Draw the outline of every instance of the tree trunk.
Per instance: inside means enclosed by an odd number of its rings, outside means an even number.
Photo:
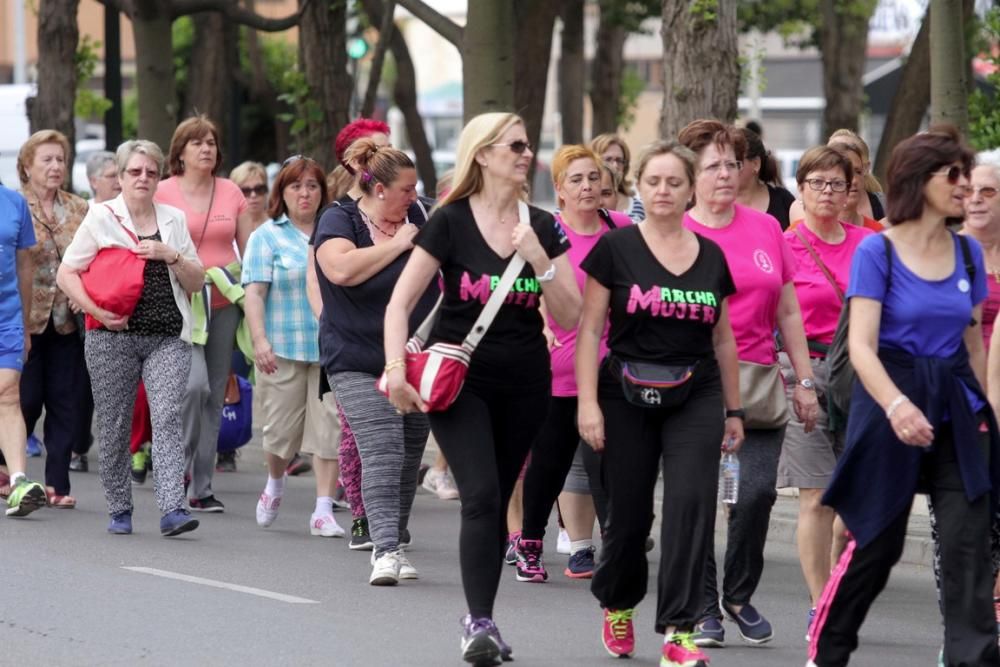
[[[566,144],[583,144],[583,107],[585,72],[584,35],[584,0],[564,0],[561,14],[562,26],[560,41],[560,55],[558,71],[559,94],[559,109],[561,121],[561,143]]]
[[[168,6],[159,0],[134,0],[134,10],[132,17],[136,58],[136,82],[139,107],[138,132],[140,137],[155,141],[166,153],[177,121],[177,102],[172,54],[171,14]]]
[[[396,62],[397,74],[393,93],[395,104],[403,114],[408,139],[416,159],[417,170],[427,196],[435,197],[437,189],[437,176],[431,149],[417,105],[416,77],[414,68],[407,44],[401,32],[393,25],[389,38],[389,46]],[[363,0],[364,11],[374,23],[382,23],[384,8],[381,0]]]
[[[77,20],[78,0],[42,0],[39,7],[37,43],[46,46],[38,51],[38,92],[36,97],[29,101],[29,121],[31,132],[47,129],[58,130],[66,136],[70,145],[70,155],[66,156],[67,164],[72,166],[75,150],[74,101],[77,84],[75,59],[79,38]],[[72,170],[68,168],[65,189],[72,190]]]
[[[967,69],[967,55],[965,51],[962,0],[931,0],[929,11],[932,19],[930,30],[931,112],[933,122],[954,124],[964,135],[968,130],[968,108],[966,79]]]
[[[349,110],[353,81],[347,72],[346,33],[347,2],[309,2],[300,24],[300,65],[309,84],[312,99],[318,103],[321,119],[317,126],[312,128],[300,150],[314,158],[328,171],[336,165],[332,143],[332,139],[349,120]],[[299,7],[303,6],[309,0],[299,0]]]
[[[386,0],[382,18],[379,22],[379,36],[371,63],[369,77],[363,102],[361,108],[360,117],[370,117],[374,111],[377,99],[378,88],[380,83],[385,56],[391,37],[394,24],[393,19],[393,14],[395,10],[395,0]]]
[[[868,25],[876,4],[875,0],[856,0],[850,3],[845,3],[839,0],[821,0],[818,33],[823,71],[823,82],[825,101],[822,135],[824,139],[837,129],[844,128],[857,132],[863,102],[863,88],[862,79],[867,48]]]
[[[623,48],[627,33],[625,28],[612,22],[602,11],[596,37],[594,60],[591,66],[590,97],[592,112],[591,136],[617,132],[623,70]]]
[[[513,5],[518,47],[514,52],[514,108],[525,121],[528,140],[537,152],[540,143],[555,20],[560,10],[561,0],[548,0],[542,3],[535,0],[517,0]],[[529,183],[533,182],[535,165],[533,161],[529,174]]]
[[[663,104],[660,120],[660,136],[673,137],[687,124],[699,118],[716,118],[724,122],[732,122],[736,118],[740,71],[738,60],[736,2],[721,1],[709,9],[696,0],[663,0],[661,33],[664,47],[664,67]]]
[[[467,19],[462,42],[463,74],[463,115],[466,122],[476,115],[487,112],[509,112],[514,110],[514,8],[510,0],[476,0],[468,4]]]
[[[220,138],[227,136],[227,93],[231,76],[227,69],[226,46],[226,26],[227,22],[219,12],[204,12],[193,15],[194,37],[190,62],[197,65],[190,68],[187,95],[184,106],[184,118],[197,113],[205,114],[219,126]]]

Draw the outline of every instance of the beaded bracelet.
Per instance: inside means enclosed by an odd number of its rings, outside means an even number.
[[[909,401],[909,398],[905,395],[901,394],[892,401],[887,407],[885,411],[886,417],[890,419],[895,411],[904,403]]]

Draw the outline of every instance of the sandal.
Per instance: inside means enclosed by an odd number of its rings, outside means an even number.
[[[52,488],[48,487],[46,490],[47,501],[49,506],[56,509],[72,509],[76,507],[77,501],[72,495],[62,495],[56,494]]]

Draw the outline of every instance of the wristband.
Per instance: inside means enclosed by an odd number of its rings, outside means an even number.
[[[728,418],[738,418],[741,420],[745,420],[745,410],[741,408],[736,409],[727,409],[725,412],[725,416],[728,420]]]
[[[894,412],[904,403],[909,401],[909,398],[905,394],[901,394],[893,400],[886,408],[885,412],[887,419],[891,419]]]
[[[181,252],[177,251],[172,261],[168,262],[165,262],[167,266],[172,266],[178,263],[181,259]]]

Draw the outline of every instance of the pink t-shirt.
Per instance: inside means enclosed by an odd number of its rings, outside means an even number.
[[[770,365],[777,362],[774,335],[776,324],[776,311],[783,285],[792,280],[794,273],[794,260],[782,234],[780,223],[770,215],[736,204],[733,220],[725,227],[717,229],[703,225],[686,213],[684,219],[684,227],[717,243],[723,249],[737,292],[728,299],[729,317],[738,347],[739,360]]]
[[[991,338],[994,329],[995,321],[1000,311],[1000,281],[993,275],[987,272],[988,295],[982,306],[982,329],[985,347],[988,352]]]
[[[215,178],[215,191],[209,212],[194,212],[181,192],[177,178],[171,177],[160,182],[155,195],[155,201],[176,207],[184,212],[191,237],[197,249],[199,259],[206,269],[213,267],[224,267],[237,260],[235,243],[238,216],[247,210],[247,202],[241,190],[232,181],[222,178]],[[213,285],[211,298],[213,310],[230,304]],[[206,225],[206,215],[212,216]]]
[[[577,329],[567,330],[558,325],[552,317],[548,315],[547,322],[560,346],[555,347],[551,350],[552,384],[552,396],[572,397],[577,395],[574,361]],[[564,223],[560,215],[556,214],[556,219],[570,241],[570,247],[566,254],[572,267],[579,289],[583,292],[587,275],[579,266],[596,244],[600,237],[611,229],[604,223],[599,231],[590,235],[579,234]],[[626,214],[610,210],[611,219],[617,228],[630,226],[633,222]],[[606,325],[599,347],[599,358],[603,359],[607,352],[607,339],[608,329]]]
[[[806,224],[801,224],[785,232],[784,237],[794,257],[796,270],[793,280],[803,319],[807,339],[827,345],[831,344],[843,305],[834,289],[796,234],[801,233],[807,240],[833,276],[842,291],[846,293],[849,283],[852,261],[856,248],[865,237],[874,233],[871,229],[841,222],[846,235],[841,243],[831,244],[823,240],[810,230]]]

